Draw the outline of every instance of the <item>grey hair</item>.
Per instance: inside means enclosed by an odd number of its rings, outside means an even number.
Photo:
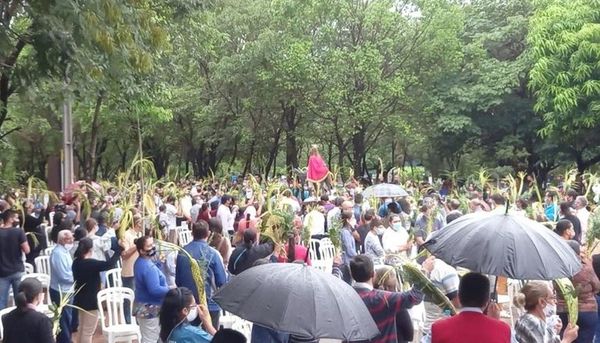
[[[62,230],[58,233],[57,240],[60,244],[62,244],[68,235],[68,234],[73,233],[69,230]]]
[[[588,204],[588,201],[586,197],[581,195],[576,197],[576,200],[580,201],[585,208]]]

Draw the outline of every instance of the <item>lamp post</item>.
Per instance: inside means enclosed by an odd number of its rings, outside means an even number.
[[[63,110],[63,134],[62,175],[61,179],[62,183],[61,187],[64,191],[66,187],[74,182],[73,149],[72,113],[69,90],[68,87],[69,83],[68,74],[69,65],[68,64],[65,70]]]

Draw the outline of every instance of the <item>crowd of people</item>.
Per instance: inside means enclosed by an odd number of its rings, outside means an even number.
[[[240,178],[228,184],[181,182],[178,197],[156,188],[154,199],[157,212],[145,217],[140,205],[129,209],[119,207],[118,190],[108,190],[104,198],[72,198],[46,207],[33,199],[25,199],[20,205],[8,197],[0,201],[0,311],[12,303],[16,308],[3,316],[4,342],[91,342],[98,325],[99,312],[96,296],[107,284],[106,271],[120,265],[122,286],[134,290],[135,301],[124,303],[126,322],[132,323],[131,312],[141,331],[141,343],[172,342],[246,342],[242,333],[220,327],[222,310],[212,298],[216,291],[237,275],[260,263],[303,263],[311,266],[311,253],[303,237],[339,241],[338,253],[331,262],[333,274],[353,286],[370,312],[381,333],[370,342],[383,343],[411,342],[420,337],[425,342],[520,342],[600,342],[599,308],[600,298],[600,255],[589,256],[583,249],[590,223],[590,213],[587,198],[571,189],[547,189],[542,212],[528,213],[529,199],[523,198],[511,205],[501,191],[465,189],[461,199],[444,184],[440,190],[426,183],[407,186],[410,196],[363,199],[360,183],[353,181],[340,188],[307,186],[327,181],[322,175],[309,175],[308,182],[281,180],[280,192],[267,199],[266,188],[257,189],[256,182]],[[490,300],[490,277],[476,273],[463,274],[441,260],[420,254],[429,235],[467,213],[508,211],[546,223],[580,255],[583,269],[572,278],[579,300],[579,321],[569,324],[564,300],[551,282],[533,281],[527,282],[513,302],[521,310],[513,328],[500,319],[501,308]],[[43,286],[38,280],[28,278],[21,281],[25,271],[24,262],[32,263],[49,248],[43,223],[52,223],[48,236],[53,247],[49,255],[50,275],[49,292],[52,303],[59,304],[74,290],[78,291],[71,300],[73,307],[64,306],[60,315],[58,335],[53,335],[50,317],[35,311],[43,302]],[[423,272],[460,312],[455,317],[443,311],[425,291],[415,288],[405,291],[394,266],[415,257]],[[293,214],[293,229],[283,243],[261,236],[261,217],[267,210],[268,201]],[[254,324],[250,342],[296,342],[293,335]],[[180,244],[177,232],[182,227],[189,228],[193,240],[181,246],[188,254],[163,248],[158,239]],[[200,265],[204,275],[206,299],[200,299],[187,254]],[[132,224],[121,232],[121,220],[125,211],[132,211]],[[420,313],[412,307],[423,308],[422,326],[412,327]],[[85,200],[91,204],[87,210],[82,204]]]

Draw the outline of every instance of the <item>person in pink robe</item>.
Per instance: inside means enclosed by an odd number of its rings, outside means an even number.
[[[329,174],[329,170],[327,166],[322,158],[319,153],[316,145],[313,145],[310,150],[307,171],[307,181],[317,184],[324,181],[328,178]]]

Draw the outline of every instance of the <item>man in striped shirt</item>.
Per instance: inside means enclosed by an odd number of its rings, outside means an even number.
[[[381,334],[368,341],[372,343],[397,343],[397,334],[395,320],[397,312],[403,309],[408,309],[422,301],[423,295],[420,290],[414,288],[407,292],[391,292],[373,289],[373,280],[375,276],[373,261],[367,255],[356,255],[350,262],[350,268],[352,277],[356,281],[354,287],[357,292],[364,302],[377,326]]]

